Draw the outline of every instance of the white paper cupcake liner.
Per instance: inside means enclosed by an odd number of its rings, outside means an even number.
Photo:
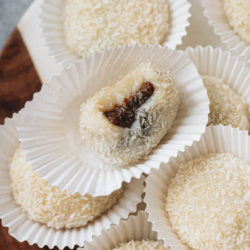
[[[75,61],[79,61],[81,58],[72,51],[66,44],[64,39],[63,30],[63,23],[62,12],[65,1],[61,0],[44,0],[42,7],[42,13],[40,17],[41,19],[42,36],[45,40],[45,44],[49,49],[49,54],[54,57],[56,63],[62,62],[62,63],[65,68],[71,66]],[[186,0],[168,0],[170,7],[170,13],[171,23],[170,30],[167,37],[166,41],[163,45],[168,47],[172,49],[175,49],[177,45],[182,44],[182,38],[187,35],[186,28],[190,25],[188,19],[191,15],[189,11],[191,4]]]
[[[229,24],[229,22],[225,12],[223,9],[223,0],[202,0],[202,5],[204,6],[205,10],[204,9],[204,14],[209,20],[209,25],[214,27],[214,33],[220,36],[222,42],[227,44],[229,50],[235,52],[237,56],[244,57],[245,61],[250,62],[250,45],[241,39],[239,35],[235,33],[233,29]]]
[[[168,242],[167,245],[171,246],[173,250],[188,250],[189,248],[182,243],[174,232],[169,221],[167,212],[165,210],[165,201],[169,183],[170,185],[171,178],[174,177],[177,172],[180,163],[185,163],[201,156],[204,156],[210,153],[230,153],[239,158],[244,159],[250,164],[250,137],[246,131],[240,131],[239,129],[226,126],[219,125],[217,126],[211,126],[207,127],[205,134],[203,134],[200,141],[195,143],[190,147],[186,147],[184,152],[179,152],[177,157],[171,158],[168,164],[163,164],[159,170],[152,170],[150,174],[146,179],[146,186],[144,190],[146,194],[144,201],[147,205],[146,210],[150,214],[149,219],[153,224],[153,230],[158,231],[158,238],[163,239],[165,243]],[[172,240],[171,244],[168,243]]]
[[[128,184],[123,184],[124,194],[112,208],[91,223],[84,227],[69,229],[64,229],[58,230],[48,227],[44,224],[30,220],[22,211],[22,207],[15,203],[10,185],[9,167],[8,165],[9,159],[13,156],[15,151],[19,144],[17,137],[16,123],[17,115],[16,115],[11,119],[6,119],[4,125],[0,126],[0,178],[0,217],[2,220],[2,225],[9,228],[9,234],[21,242],[26,241],[31,245],[36,244],[40,247],[47,245],[50,248],[57,246],[60,250],[67,246],[72,248],[76,245],[83,246],[85,241],[91,241],[94,235],[100,235],[103,229],[108,230],[112,224],[117,225],[121,219],[127,219],[130,213],[133,213],[137,211],[137,206],[142,200],[143,187],[144,177],[138,180],[134,179]]]
[[[26,103],[25,107],[19,114],[17,126],[22,147],[27,156],[27,161],[31,163],[33,171],[38,171],[41,178],[46,179],[53,185],[57,186],[62,190],[66,189],[72,194],[76,192],[83,194],[88,193],[93,197],[109,194],[121,187],[122,182],[130,182],[132,177],[139,178],[143,172],[148,174],[152,168],[159,168],[161,162],[167,162],[171,156],[176,156],[179,150],[183,151],[186,145],[191,145],[194,140],[199,140],[204,131],[208,120],[209,106],[209,99],[201,78],[193,63],[181,52],[157,45],[141,45],[137,44],[132,46],[128,45],[122,48],[117,46],[112,50],[107,49],[103,52],[96,52],[91,56],[84,57],[82,61],[76,63],[69,69],[65,69],[61,75],[52,79],[51,83],[43,85],[42,90],[34,96],[33,101]],[[175,80],[181,95],[181,102],[177,116],[172,126],[160,143],[152,152],[147,160],[123,168],[106,163],[88,148],[85,144],[81,144],[79,130],[80,104],[110,82],[117,80],[120,75],[124,75],[133,70],[139,63],[144,61],[152,62],[157,67],[172,71],[171,75]]]
[[[130,216],[128,220],[124,221],[120,221],[120,223],[116,226],[111,226],[109,231],[103,230],[99,237],[93,237],[92,242],[85,242],[84,250],[106,250],[110,250],[114,248],[120,243],[124,243],[133,240],[137,240],[139,241],[148,239],[149,240],[157,240],[157,233],[152,230],[152,223],[148,222],[148,213],[143,211],[139,211],[137,216]],[[78,248],[78,250],[82,250],[84,248]]]
[[[240,62],[238,57],[230,55],[230,52],[223,52],[220,47],[215,49],[210,46],[204,47],[198,46],[195,48],[188,47],[185,51],[185,55],[189,57],[193,62],[201,75],[209,75],[220,78],[227,85],[243,98],[244,98],[248,105],[249,109],[249,119],[250,117],[250,68],[246,66],[246,63]]]

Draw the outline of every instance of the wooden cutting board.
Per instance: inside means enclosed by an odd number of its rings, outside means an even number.
[[[12,117],[13,113],[17,112],[24,107],[25,102],[32,100],[34,93],[40,90],[42,85],[31,58],[19,32],[16,27],[7,41],[0,54],[0,124],[3,124],[6,117]],[[30,246],[27,242],[20,243],[8,233],[8,228],[3,227],[0,219],[0,249],[5,250],[37,250],[42,249],[35,245]],[[44,247],[43,250],[49,250],[49,247]],[[69,248],[65,248],[65,250],[69,250]],[[59,249],[55,247],[54,250]]]
[[[33,94],[41,89],[41,82],[31,59],[27,49],[17,28],[15,28],[7,41],[0,54],[0,124],[3,124],[6,117],[12,117],[13,112],[17,112],[24,107],[25,102],[32,100]]]

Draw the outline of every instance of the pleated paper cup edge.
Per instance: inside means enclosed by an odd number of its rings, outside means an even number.
[[[25,104],[23,109],[19,112],[19,116],[17,116],[17,122],[18,139],[19,137],[19,133],[20,131],[18,127],[19,120],[18,117],[23,114],[28,107],[39,93],[44,88],[50,85],[51,82],[60,80],[61,77],[64,72],[70,72],[71,68],[75,65],[80,65],[85,58],[87,60],[96,55],[101,54],[103,54],[108,51],[111,52],[117,48],[122,50],[123,49],[127,47],[131,47],[130,48],[138,46],[140,47],[151,46],[155,46],[163,48],[164,46],[158,44],[152,45],[148,44],[142,45],[137,42],[133,45],[127,44],[123,47],[119,45],[115,45],[114,49],[109,48],[105,48],[104,51],[96,51],[91,55],[86,55],[81,59],[72,63],[72,64],[63,70],[59,75],[55,75],[52,77],[50,82],[43,84],[42,89],[38,92],[33,94],[33,97],[31,101],[27,101]],[[151,169],[147,170],[149,171],[142,171],[136,175],[132,175],[129,171],[130,177],[125,180],[121,182],[114,188],[101,193],[91,193],[85,192],[81,193],[79,190],[75,190],[77,191],[71,193],[72,195],[76,193],[80,193],[82,195],[88,194],[92,196],[92,197],[105,196],[109,195],[113,192],[121,188],[123,184],[124,183],[125,183],[129,184],[132,180],[134,178],[138,180],[142,178],[143,174],[149,174]],[[51,186],[55,186],[59,188],[62,191],[68,190],[66,187],[62,187],[61,185],[52,184],[50,183]],[[38,170],[36,170],[32,169],[33,172],[37,172],[38,173],[40,178],[47,181],[46,177],[40,175]],[[159,169],[160,165],[160,161],[156,167],[156,169]],[[22,149],[26,154],[26,150],[24,150],[22,145]],[[132,167],[129,169],[136,169],[136,167]]]
[[[135,45],[127,45],[124,47],[117,46],[113,49],[107,49],[106,48],[104,52],[96,52],[91,56],[85,56],[86,61],[92,57],[95,58],[95,55],[101,55],[107,52],[111,53],[116,48],[119,52],[121,54],[124,52],[122,51],[126,49],[130,51],[135,48],[138,47],[141,49],[148,47],[147,49],[156,49],[160,50],[160,49],[168,51],[174,51],[170,49],[160,45],[143,45],[145,46],[138,44]],[[102,189],[102,193],[90,193],[87,191],[82,192],[78,190],[74,190],[73,193],[70,189],[69,192],[72,194],[76,192],[78,192],[82,194],[88,193],[94,197],[97,196],[103,195],[107,195],[111,193],[121,187],[121,183],[119,183],[119,185],[114,188],[113,189],[106,192],[105,193]],[[124,182],[128,183],[130,182],[132,177],[139,179],[143,172],[144,173],[148,174],[150,170],[150,169],[142,171],[141,169],[134,174],[130,170],[130,175],[128,179],[123,179]],[[206,93],[206,102],[207,106],[206,111],[206,120],[205,122],[205,118],[203,118],[204,122],[204,124],[206,123],[206,125],[208,120],[209,106],[209,100]],[[205,124],[202,128],[202,132],[201,130],[193,139],[192,137],[192,142],[195,141],[199,140],[202,134],[203,134],[205,130]],[[50,87],[50,83],[48,83],[43,85],[42,90],[38,93],[34,95],[33,102],[36,98],[36,95],[40,95],[39,94],[44,92],[44,88]],[[58,82],[58,81],[62,76],[63,73],[68,72],[72,69],[65,69],[61,75],[57,76],[54,76],[52,81],[54,80]],[[25,104],[25,109],[20,112],[21,115],[18,117],[20,118],[24,112],[25,113],[32,101]],[[60,185],[55,184],[50,182],[52,186],[57,186],[62,190],[69,189],[67,188],[66,188],[64,184]],[[157,161],[154,166],[153,166],[149,168],[154,168],[158,169],[160,165],[161,161]],[[178,55],[182,57],[189,58],[185,56],[183,52],[178,52]],[[27,155],[27,160],[29,163],[29,155],[25,149],[24,147],[23,150]],[[83,60],[79,62],[75,62],[74,64],[80,66]],[[19,119],[18,120],[17,125],[19,134],[20,136],[20,130],[18,125],[19,123]],[[43,179],[47,179],[45,178],[47,177],[39,175]],[[197,69],[193,68],[196,70],[195,75],[197,71],[197,76],[199,76]],[[206,90],[202,83],[202,89],[204,87],[204,88],[203,92],[204,91]],[[22,139],[19,135],[19,139],[23,140]],[[190,59],[187,60],[189,60],[191,64],[192,63]],[[134,166],[130,169],[135,168]],[[76,68],[73,64],[71,68],[74,66]],[[205,114],[204,110],[203,115]]]
[[[68,48],[69,49],[63,51],[71,54],[70,58],[62,57],[64,58],[56,58],[60,55],[61,51],[60,53],[55,53],[53,52],[54,48],[54,46],[47,45],[47,43],[50,39],[50,36],[47,34],[48,32],[47,28],[43,27],[45,23],[49,22],[43,16],[46,12],[45,8],[51,4],[50,1],[43,0],[43,2],[40,7],[41,12],[39,16],[40,20],[40,24],[39,27],[41,31],[40,36],[43,41],[44,46],[49,50],[47,55],[51,56],[56,64],[61,63],[63,63],[62,64],[64,68],[68,68],[75,62],[81,61],[81,57],[72,52],[72,50]],[[190,25],[189,18],[192,16],[190,11],[191,5],[191,3],[187,0],[179,0],[186,4],[187,8],[185,14],[186,18],[184,23],[183,21],[184,26],[175,34],[175,42],[167,42],[169,41],[164,42],[165,46],[170,46],[171,49],[175,49],[177,46],[182,44],[183,43],[183,39],[187,34],[187,29]],[[60,44],[63,44],[68,47],[64,41],[60,42]],[[172,35],[168,33],[168,35],[166,36]]]
[[[4,210],[1,204],[0,207],[0,218],[2,219],[2,223],[3,227],[7,228],[9,234],[20,242],[27,242],[31,245],[36,245],[40,247],[48,246],[50,249],[56,246],[61,249],[67,246],[71,248],[77,245],[84,244],[85,241],[90,240],[89,237],[81,242],[79,241],[73,244],[67,244],[59,243],[63,241],[62,240],[61,236],[57,237],[57,244],[54,240],[52,244],[47,242],[42,243],[34,241],[35,236],[31,236],[31,238],[26,239],[22,239],[22,235],[17,233],[18,228],[13,229],[12,225],[12,221],[6,221],[6,207]],[[117,207],[119,203],[114,204],[111,209],[104,213],[99,217],[96,220],[103,218],[103,222],[99,222],[105,226],[99,231],[97,228],[98,233],[95,235],[100,235],[101,231],[103,229],[108,230],[112,224],[116,225],[121,221],[119,220],[124,220],[128,219],[129,215],[132,213],[137,213],[137,206],[143,201],[142,197],[143,191],[143,183],[145,179],[143,176],[140,180],[134,180],[133,185],[139,188],[139,191],[127,190],[132,194],[136,195],[136,201],[133,202],[134,209],[131,212],[129,209],[131,205],[126,208],[127,212],[123,212],[125,217],[120,217],[120,214],[116,212],[117,218],[112,221],[109,220],[110,215],[107,214],[110,210],[111,212],[117,204]],[[8,129],[9,127],[9,122],[11,122],[11,125],[15,125],[17,117],[17,114],[13,114],[13,118],[6,118],[4,125],[0,125],[0,130],[5,129],[12,130],[12,128]],[[15,204],[13,195],[8,192],[2,196],[9,198],[10,194],[12,197],[12,201],[5,202],[3,206],[10,204]],[[27,221],[30,221],[35,224],[40,224],[42,228],[47,225],[41,223],[35,222],[27,218]],[[68,232],[73,230],[67,228],[63,234],[63,235]],[[104,220],[108,215],[109,225]],[[26,218],[26,214],[22,212],[18,212],[20,215],[24,215]],[[119,200],[121,201],[122,199],[127,200],[128,198],[121,197]],[[20,211],[22,210],[21,206],[16,205]],[[8,184],[2,184],[1,186],[5,187]],[[47,232],[46,236],[49,234],[54,234],[54,232],[51,233]],[[47,227],[49,231],[52,228]],[[14,136],[12,135],[12,136],[14,140]],[[122,205],[120,203],[119,207]],[[17,209],[16,207],[12,209]],[[100,225],[97,226],[100,228]],[[15,151],[15,147],[13,150]],[[79,236],[75,238],[79,238]]]
[[[148,184],[150,180],[152,182],[149,183],[154,184],[159,178],[159,172],[152,170],[153,174],[156,174],[157,178],[157,180],[153,179],[152,178],[152,174],[147,176],[145,180],[145,186],[143,192],[144,190],[145,195],[143,200],[146,205],[145,212],[149,213],[148,220],[150,223],[151,221],[153,225],[152,230],[156,231],[159,237],[166,243],[167,243],[168,239],[164,239],[166,238],[160,236],[162,232],[162,229],[159,229],[157,225],[155,225],[159,222],[152,219],[152,216],[155,217],[155,215],[160,216],[153,212],[156,207],[151,202],[152,195],[150,191],[147,184]],[[249,144],[250,147],[250,137],[248,133],[248,131],[243,131],[238,128],[234,128],[230,125],[224,126],[221,124],[215,126],[213,125],[209,125],[206,130],[206,132],[201,136],[205,137],[207,132],[208,133],[212,131],[213,136],[216,132],[220,131],[219,132],[222,136],[224,131],[228,132],[229,129],[231,135],[237,133],[237,138],[239,139],[241,134],[245,137],[243,138],[248,138],[248,142],[247,140],[244,145]],[[170,165],[171,160],[181,158],[182,155],[187,151],[197,146],[200,146],[198,145],[206,139],[202,138],[200,140],[195,142],[190,146],[185,146],[185,150],[183,152],[179,151],[177,156],[175,158],[174,156],[170,158],[168,163],[166,164],[165,165],[170,167],[172,171],[173,171],[173,168],[171,168]],[[196,159],[199,157],[207,155],[205,154],[199,154],[199,156],[195,156],[195,152],[191,153],[192,157],[192,159]],[[185,247],[185,250],[190,250],[190,249],[186,244],[182,243],[182,247]],[[215,153],[228,153],[228,151],[221,152],[217,149]],[[172,247],[174,249],[179,250],[178,246],[177,248],[176,248],[171,245],[166,244],[166,246]],[[229,153],[232,154],[232,155],[241,159],[246,159],[246,158],[235,156],[235,153]],[[216,137],[213,137],[217,139],[215,141],[213,138],[213,142],[221,140]],[[176,235],[179,240],[181,241],[178,235],[172,231],[172,233]],[[248,163],[249,165],[250,163],[250,158],[249,156]],[[162,217],[167,218],[162,215],[160,215],[161,219]],[[169,180],[173,179],[168,176]],[[188,160],[183,163],[186,163],[190,160]],[[160,169],[165,167],[161,166]],[[239,145],[237,145],[237,148],[239,148]],[[163,211],[166,212],[165,208]],[[180,248],[180,250],[183,249],[184,248]],[[164,199],[164,203],[165,205],[165,201]],[[224,144],[223,149],[225,146]],[[206,145],[207,147],[207,142]],[[209,154],[211,153],[210,151]],[[175,174],[177,173],[176,171]],[[166,198],[167,194],[165,197]]]
[[[92,242],[86,242],[85,250],[86,248],[86,250],[93,249],[93,248],[98,249],[98,247],[97,243],[106,239],[112,239],[113,244],[115,240],[117,243],[112,245],[114,248],[116,244],[122,243],[124,242],[120,242],[120,239],[116,236],[121,233],[122,227],[124,224],[126,227],[126,234],[128,234],[122,237],[126,238],[129,238],[130,240],[134,239],[135,240],[140,240],[136,236],[135,234],[131,235],[130,229],[133,230],[135,229],[130,224],[133,222],[137,224],[138,225],[143,222],[143,223],[147,223],[147,231],[146,232],[145,228],[140,228],[139,230],[143,231],[143,235],[144,234],[142,238],[146,240],[146,239],[153,240],[158,240],[156,232],[152,230],[152,224],[148,219],[149,214],[147,212],[143,211],[138,211],[137,215],[130,215],[127,220],[122,222],[120,221],[118,225],[112,225],[109,230],[104,231],[98,236],[94,236]],[[83,248],[79,248],[76,250],[83,250]],[[148,235],[152,235],[149,238]],[[149,228],[148,227],[151,227],[151,229]]]
[[[43,243],[39,243],[34,241],[35,236],[31,238],[25,239],[21,239],[20,237],[15,230],[13,231],[11,225],[10,227],[11,222],[7,223],[5,220],[3,212],[1,212],[0,218],[2,221],[2,226],[6,228],[7,228],[9,235],[10,235],[20,242],[27,242],[30,246],[36,245],[41,248],[47,246],[51,249],[55,247],[57,247],[60,249],[64,249],[65,247],[74,248],[77,244],[78,246],[85,245],[85,241],[91,242],[93,238],[93,236],[99,236],[103,230],[109,230],[112,225],[117,225],[121,222],[119,221],[127,220],[130,216],[130,214],[138,213],[138,209],[137,208],[138,204],[142,203],[144,199],[140,198],[142,199],[138,200],[136,205],[135,206],[133,211],[128,211],[130,212],[125,214],[127,215],[123,217],[121,217],[117,220],[111,221],[109,225],[107,227],[107,222],[103,223],[106,225],[100,230],[99,229],[97,234],[93,234],[91,238],[88,237],[88,238],[80,242],[79,240],[72,244],[66,243],[68,244],[62,244],[62,236],[57,237],[58,239],[52,243],[45,242]],[[100,219],[105,216],[107,212],[113,209],[116,204],[114,204],[111,209],[104,213],[96,219],[96,220]],[[46,238],[47,238],[49,234],[51,236],[55,236],[55,233],[51,232],[53,233],[46,234]],[[65,229],[65,233],[64,234],[71,231],[71,229]],[[27,220],[32,222],[33,223],[37,223],[37,222],[30,220],[32,219],[27,218]],[[46,226],[45,224],[39,223],[41,226]],[[26,217],[26,214],[22,212],[21,214],[24,214]],[[121,215],[117,213],[114,214],[119,215],[118,217]],[[51,228],[47,227],[49,231]],[[141,196],[143,193],[143,188],[142,191]],[[1,207],[0,205],[0,209],[1,211]],[[79,236],[75,238],[79,238]],[[21,205],[20,208],[21,210]]]
[[[230,51],[223,51],[220,47],[214,48],[210,45],[204,47],[200,45],[195,46],[197,47],[187,47],[184,51],[184,52],[192,61],[192,58],[187,55],[190,51],[193,54],[194,58],[201,58],[205,57],[212,56],[212,58],[215,58],[216,53],[219,52],[219,57],[222,56],[227,56],[227,60],[223,65],[218,63],[220,62],[218,61],[216,62],[218,66],[222,68],[221,72],[228,72],[230,76],[230,78],[236,78],[238,83],[236,87],[235,86],[235,81],[233,87],[234,87],[233,91],[235,92],[241,97],[245,100],[248,105],[249,115],[248,119],[250,124],[250,88],[248,98],[242,96],[239,92],[240,88],[242,88],[242,86],[247,87],[248,85],[246,81],[243,86],[239,79],[237,79],[238,74],[234,66],[236,65],[243,69],[243,73],[247,73],[245,72],[248,71],[247,76],[245,76],[245,79],[249,78],[250,80],[250,68],[248,67],[246,62],[242,61],[240,61],[239,57],[235,55],[231,55]],[[201,67],[204,67],[198,65],[197,67],[195,63],[194,63],[197,68],[198,72],[202,75],[212,75],[207,72],[205,73],[207,74],[202,74],[199,72]],[[224,81],[223,81],[225,85],[230,86],[228,87],[232,88],[228,82]],[[218,77],[223,80],[222,75],[220,76],[213,75],[211,76]],[[211,66],[207,63],[207,70],[209,70]],[[219,72],[218,68],[214,67],[218,73]],[[227,69],[227,71],[225,69],[224,65],[226,65]],[[248,131],[250,132],[250,125]],[[232,67],[232,62],[234,62],[233,66]],[[232,76],[232,72],[234,73]],[[229,62],[231,63],[226,63]]]
[[[175,39],[180,41],[175,41],[175,44],[174,42],[172,47],[172,45],[168,45],[168,43],[167,41],[163,43],[163,46],[167,46],[175,50],[178,45],[182,45],[183,41],[183,39],[187,34],[187,27],[191,26],[190,25],[189,18],[192,16],[190,10],[191,6],[192,6],[189,0],[182,0],[183,4],[186,4],[187,6],[188,7],[184,10],[186,11],[185,14],[186,17],[185,22],[182,23],[186,25],[182,27],[180,31],[179,29],[179,34],[175,34]],[[169,32],[167,36],[172,35],[171,32],[169,35]]]
[[[208,21],[209,25],[213,27],[214,33],[220,37],[222,43],[225,43],[230,51],[235,53],[238,57],[243,58],[248,63],[250,63],[250,45],[243,41],[241,37],[236,33],[234,31],[232,27],[230,27],[229,23],[227,19],[226,14],[222,17],[225,21],[226,22],[216,23],[216,17],[214,17],[211,10],[213,9],[210,5],[210,0],[202,0],[202,5],[204,8],[204,13],[203,11],[204,16],[208,18]],[[237,45],[232,45],[231,46],[230,41],[233,37],[240,40],[240,41],[244,43],[244,48],[241,52],[237,47]],[[223,36],[225,32],[232,32],[233,35],[227,38]],[[225,24],[226,23],[230,28],[222,29],[222,28]],[[217,9],[224,11],[223,9],[219,8]],[[219,30],[221,31],[216,31]]]

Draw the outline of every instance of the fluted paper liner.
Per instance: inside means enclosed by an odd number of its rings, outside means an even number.
[[[148,239],[149,240],[157,240],[157,233],[152,230],[152,223],[148,222],[148,213],[143,211],[139,211],[137,216],[130,216],[128,220],[124,221],[120,221],[120,223],[116,226],[111,226],[110,230],[106,231],[104,229],[99,237],[93,237],[93,242],[86,242],[85,247],[84,245],[84,250],[111,250],[116,247],[119,243],[123,243],[128,242],[132,240],[137,240],[139,241]],[[83,248],[78,248],[78,250],[83,250]]]
[[[54,57],[56,63],[62,62],[63,66],[67,67],[71,65],[76,61],[78,61],[82,58],[76,54],[69,48],[65,42],[63,32],[63,17],[62,17],[64,2],[66,1],[58,0],[44,0],[42,6],[41,23],[42,37],[45,41],[45,46],[49,47],[49,54]],[[170,28],[166,41],[163,45],[168,47],[172,49],[175,49],[177,45],[182,44],[182,38],[187,35],[186,29],[190,24],[188,19],[191,15],[189,11],[191,4],[186,0],[168,0],[169,4],[170,16],[171,21]]]
[[[92,222],[83,227],[70,229],[62,229],[58,230],[48,227],[44,224],[30,220],[22,211],[22,207],[15,203],[10,184],[9,168],[8,164],[19,144],[17,137],[16,123],[17,115],[16,115],[11,119],[5,119],[5,125],[0,126],[0,178],[0,217],[2,220],[2,225],[9,228],[9,234],[21,242],[26,241],[31,245],[36,243],[40,248],[46,245],[52,248],[56,245],[60,250],[67,246],[72,248],[76,245],[83,246],[85,241],[92,241],[92,236],[101,234],[102,229],[108,230],[112,224],[117,225],[121,219],[127,219],[130,213],[133,213],[137,211],[137,204],[142,201],[143,185],[144,177],[138,180],[133,179],[131,183],[123,185],[124,191],[123,195],[111,209]]]
[[[170,157],[176,155],[179,150],[183,151],[186,145],[191,145],[194,140],[199,140],[201,135],[204,131],[208,120],[209,106],[209,99],[201,78],[193,63],[181,52],[157,45],[141,45],[137,44],[133,46],[116,47],[112,50],[107,49],[103,52],[97,52],[90,56],[84,57],[82,61],[76,63],[69,69],[64,70],[60,76],[54,77],[50,83],[42,86],[42,90],[34,96],[33,101],[26,103],[25,107],[19,114],[17,126],[22,147],[27,156],[27,161],[31,163],[33,171],[38,171],[41,178],[46,179],[53,185],[57,186],[62,190],[66,189],[72,194],[76,192],[83,194],[88,193],[93,197],[109,194],[121,187],[122,182],[130,182],[132,177],[139,178],[143,172],[148,174],[152,168],[159,168],[161,162],[167,162]],[[85,144],[81,143],[79,129],[80,106],[85,100],[110,82],[117,80],[120,75],[124,75],[131,71],[143,61],[153,62],[155,66],[171,72],[181,95],[181,101],[177,115],[172,127],[167,133],[158,146],[154,149],[146,160],[124,167],[108,164],[89,149]]]
[[[235,33],[233,29],[229,24],[229,22],[225,12],[223,9],[223,0],[202,0],[202,5],[203,5],[205,9],[204,11],[204,15],[208,18],[210,27],[212,25],[214,29],[214,33],[220,36],[222,42],[227,44],[228,47],[230,51],[233,51],[237,55],[244,58],[246,62],[250,62],[250,45],[246,42],[242,40],[240,36],[236,33]]]
[[[182,243],[176,233],[174,233],[169,220],[167,212],[165,210],[165,201],[169,184],[177,172],[180,164],[185,163],[201,156],[204,156],[210,153],[230,153],[241,159],[245,159],[250,165],[250,137],[246,131],[241,131],[237,128],[233,128],[231,126],[224,126],[220,125],[216,126],[210,125],[212,126],[207,127],[206,131],[199,142],[195,142],[191,147],[186,147],[184,152],[179,152],[177,157],[172,157],[168,164],[163,164],[159,170],[152,170],[150,174],[146,179],[146,186],[144,190],[146,194],[144,201],[147,205],[146,210],[150,214],[149,219],[153,224],[153,230],[158,231],[158,237],[166,242],[168,242],[167,245],[172,247],[171,250],[188,250],[189,248]]]
[[[188,47],[185,51],[185,55],[189,57],[193,62],[197,69],[201,75],[210,75],[222,79],[222,81],[243,98],[244,98],[248,105],[249,109],[249,119],[250,117],[250,68],[246,66],[246,63],[239,61],[239,58],[230,54],[230,52],[223,52],[221,48],[217,48],[215,49],[210,46],[204,47],[198,46],[195,48]]]

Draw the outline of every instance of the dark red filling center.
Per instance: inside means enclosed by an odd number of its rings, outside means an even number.
[[[148,81],[143,83],[142,87],[133,95],[127,99],[125,98],[122,104],[123,105],[116,105],[114,109],[110,111],[106,112],[104,112],[104,114],[110,121],[113,124],[120,127],[125,127],[130,128],[135,120],[136,118],[136,113],[137,109],[147,101],[153,94],[154,90],[154,86]]]

